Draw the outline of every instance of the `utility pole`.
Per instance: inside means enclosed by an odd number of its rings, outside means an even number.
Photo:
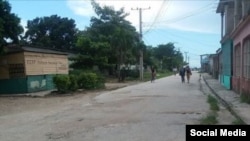
[[[147,8],[137,8],[135,9],[131,8],[131,10],[138,10],[139,12],[139,38],[141,43],[142,41],[142,10],[147,10],[151,8],[149,7]],[[139,52],[140,53],[140,57],[139,61],[140,67],[140,80],[143,80],[143,51],[141,48]]]
[[[187,52],[183,52],[185,53],[185,61],[187,64]]]

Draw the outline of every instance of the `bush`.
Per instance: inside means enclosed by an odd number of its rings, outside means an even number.
[[[104,87],[104,82],[105,82],[103,77],[100,76],[102,75],[98,75],[95,73],[90,72],[86,73],[84,72],[80,74],[78,78],[78,84],[79,88],[89,89],[93,89],[100,88]]]
[[[57,75],[53,77],[53,81],[58,91],[58,92],[62,93],[66,93],[69,89],[70,83],[70,79],[68,75]]]
[[[78,88],[77,79],[76,75],[69,75],[70,82],[69,89],[69,90],[74,91],[76,91]]]
[[[139,70],[126,70],[126,73],[128,77],[137,78],[139,78],[139,74],[140,74]]]
[[[105,79],[101,74],[97,74],[92,72],[85,72],[78,70],[68,75],[58,75],[54,76],[53,81],[59,93],[65,93],[71,91],[75,91],[79,88],[87,89],[91,89],[104,88],[105,86]]]
[[[105,77],[100,74],[97,74],[97,85],[96,83],[97,87],[95,88],[105,88]]]

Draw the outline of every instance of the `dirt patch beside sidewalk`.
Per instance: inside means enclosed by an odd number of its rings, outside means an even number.
[[[29,111],[42,109],[47,108],[51,108],[56,106],[60,106],[60,105],[79,98],[88,99],[95,97],[97,95],[101,94],[102,92],[109,91],[132,85],[139,83],[140,82],[128,82],[124,83],[105,83],[106,89],[96,90],[85,90],[77,92],[72,94],[52,95],[40,96],[42,95],[38,92],[37,95],[41,95],[37,97],[35,92],[34,94],[33,92],[32,96],[23,95],[15,96],[16,95],[2,96],[0,98],[0,116],[1,116]]]

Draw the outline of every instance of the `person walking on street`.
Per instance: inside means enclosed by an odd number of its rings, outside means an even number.
[[[189,66],[186,67],[186,74],[188,84],[190,80],[190,77],[192,74],[191,70]]]
[[[181,78],[182,83],[185,83],[185,68],[183,67],[181,67],[179,71],[179,76],[180,74]]]
[[[151,83],[155,81],[156,71],[154,67],[151,67]]]

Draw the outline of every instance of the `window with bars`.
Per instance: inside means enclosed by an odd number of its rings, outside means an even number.
[[[235,69],[235,76],[238,76],[239,78],[240,74],[240,69],[241,71],[240,66],[241,68],[240,63],[240,57],[241,49],[240,51],[241,47],[240,49],[240,44],[236,46],[235,49],[235,65],[234,63]]]
[[[9,64],[9,72],[10,78],[12,78],[23,77],[24,75],[24,65],[22,64]]]
[[[243,73],[245,78],[249,79],[250,77],[250,38],[248,38],[244,41],[243,46]]]

